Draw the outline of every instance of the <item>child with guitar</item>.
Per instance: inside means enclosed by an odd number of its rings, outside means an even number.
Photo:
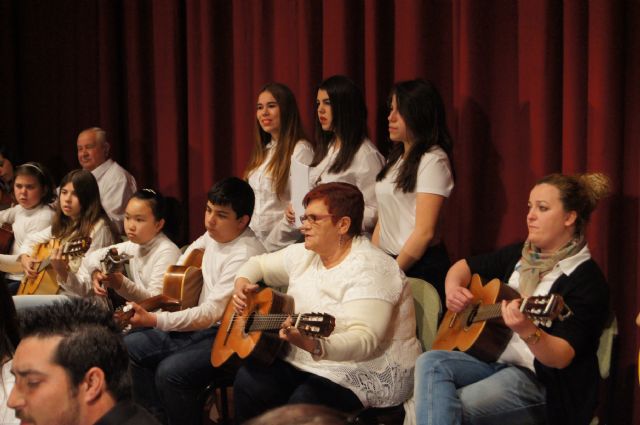
[[[529,232],[527,242],[510,246],[493,253],[460,260],[450,268],[446,278],[446,304],[451,312],[462,313],[478,297],[466,287],[474,272],[486,279],[501,279],[524,297],[554,294],[561,295],[572,313],[562,321],[557,320],[544,329],[538,327],[521,312],[522,299],[501,302],[501,312],[505,325],[514,332],[495,363],[482,361],[463,351],[432,350],[419,357],[416,364],[415,383],[416,416],[418,424],[497,423],[504,424],[570,424],[581,425],[590,423],[597,400],[599,375],[596,354],[600,335],[608,315],[608,287],[601,270],[591,257],[585,238],[585,227],[598,201],[609,192],[609,180],[602,174],[565,175],[553,174],[539,180],[530,192],[526,219]]]
[[[128,241],[100,248],[85,257],[77,273],[66,273],[63,268],[58,272],[59,281],[63,287],[80,296],[95,295],[105,298],[108,294],[107,289],[112,288],[121,296],[128,300],[140,301],[161,293],[164,273],[169,266],[175,264],[180,254],[179,248],[163,233],[166,217],[166,201],[163,195],[153,189],[141,189],[132,196],[126,205],[124,228]],[[119,271],[110,273],[102,269],[101,262],[114,248],[118,255],[129,255],[130,277]]]
[[[76,272],[79,268],[82,261],[81,257],[61,259],[61,250],[65,243],[80,238],[90,239],[89,252],[98,248],[112,244],[117,239],[117,233],[114,229],[100,202],[99,191],[95,177],[89,172],[78,169],[70,172],[64,176],[60,184],[60,193],[52,224],[39,232],[30,235],[22,246],[19,258],[26,276],[25,287],[31,279],[36,279],[39,274],[45,271],[38,271],[38,265],[46,258],[39,258],[32,256],[36,248],[54,239],[61,241],[61,247],[57,249],[52,249],[49,254],[53,270],[58,273]],[[63,285],[62,292],[69,291]]]
[[[264,247],[248,226],[253,212],[254,204],[254,194],[248,183],[234,176],[217,182],[208,192],[204,216],[206,232],[187,249],[185,256],[193,249],[204,249],[202,264],[203,286],[197,306],[174,312],[148,312],[138,304],[132,303],[134,313],[130,320],[131,326],[150,328],[125,335],[125,342],[131,356],[134,399],[170,424],[201,424],[202,407],[198,402],[198,396],[215,376],[215,371],[210,362],[211,350],[217,329],[214,325],[220,320],[233,290],[233,283],[236,272],[251,257],[264,252]]]
[[[50,226],[55,211],[48,205],[56,199],[55,186],[50,173],[45,167],[36,162],[28,162],[16,168],[14,172],[13,189],[17,204],[7,209],[0,211],[0,224],[10,224],[12,228],[11,232],[5,231],[0,232],[2,237],[9,237],[13,234],[13,242],[10,255],[0,254],[0,269],[10,273],[5,276],[5,281],[11,294],[15,295],[24,276],[18,257],[28,236]]]

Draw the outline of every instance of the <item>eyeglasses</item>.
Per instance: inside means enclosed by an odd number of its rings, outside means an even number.
[[[310,214],[306,215],[306,214],[299,217],[302,224],[306,221],[307,221],[312,225],[316,223],[317,221],[325,219],[333,216],[333,214]]]

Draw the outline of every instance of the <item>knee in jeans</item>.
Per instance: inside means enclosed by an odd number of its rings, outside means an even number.
[[[445,351],[437,350],[432,350],[424,353],[419,356],[416,362],[416,371],[420,371],[425,372],[430,370],[437,366],[437,364],[446,358],[449,352]]]

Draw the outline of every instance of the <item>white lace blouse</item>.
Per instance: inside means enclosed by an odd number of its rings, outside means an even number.
[[[413,373],[415,361],[422,349],[415,335],[416,326],[413,299],[405,277],[393,259],[375,247],[364,236],[353,240],[350,253],[339,265],[326,269],[317,254],[304,248],[304,244],[296,244],[274,253],[253,257],[237,274],[254,282],[261,279],[270,286],[288,286],[287,293],[295,299],[295,311],[300,313],[315,312],[329,313],[337,319],[334,332],[322,342],[324,353],[323,358],[314,357],[308,352],[293,346],[285,360],[302,370],[324,377],[353,391],[365,406],[382,407],[397,405],[408,399],[413,392]],[[378,327],[380,315],[387,315],[388,319]]]

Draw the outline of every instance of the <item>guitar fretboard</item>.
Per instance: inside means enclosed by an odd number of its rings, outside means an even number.
[[[231,321],[231,326],[236,322],[244,324],[252,322],[246,332],[257,331],[261,331],[276,330],[280,329],[282,323],[290,316],[291,316],[294,328],[298,320],[304,318],[304,314],[272,314],[264,315],[254,314],[249,316],[239,315],[234,315]]]

